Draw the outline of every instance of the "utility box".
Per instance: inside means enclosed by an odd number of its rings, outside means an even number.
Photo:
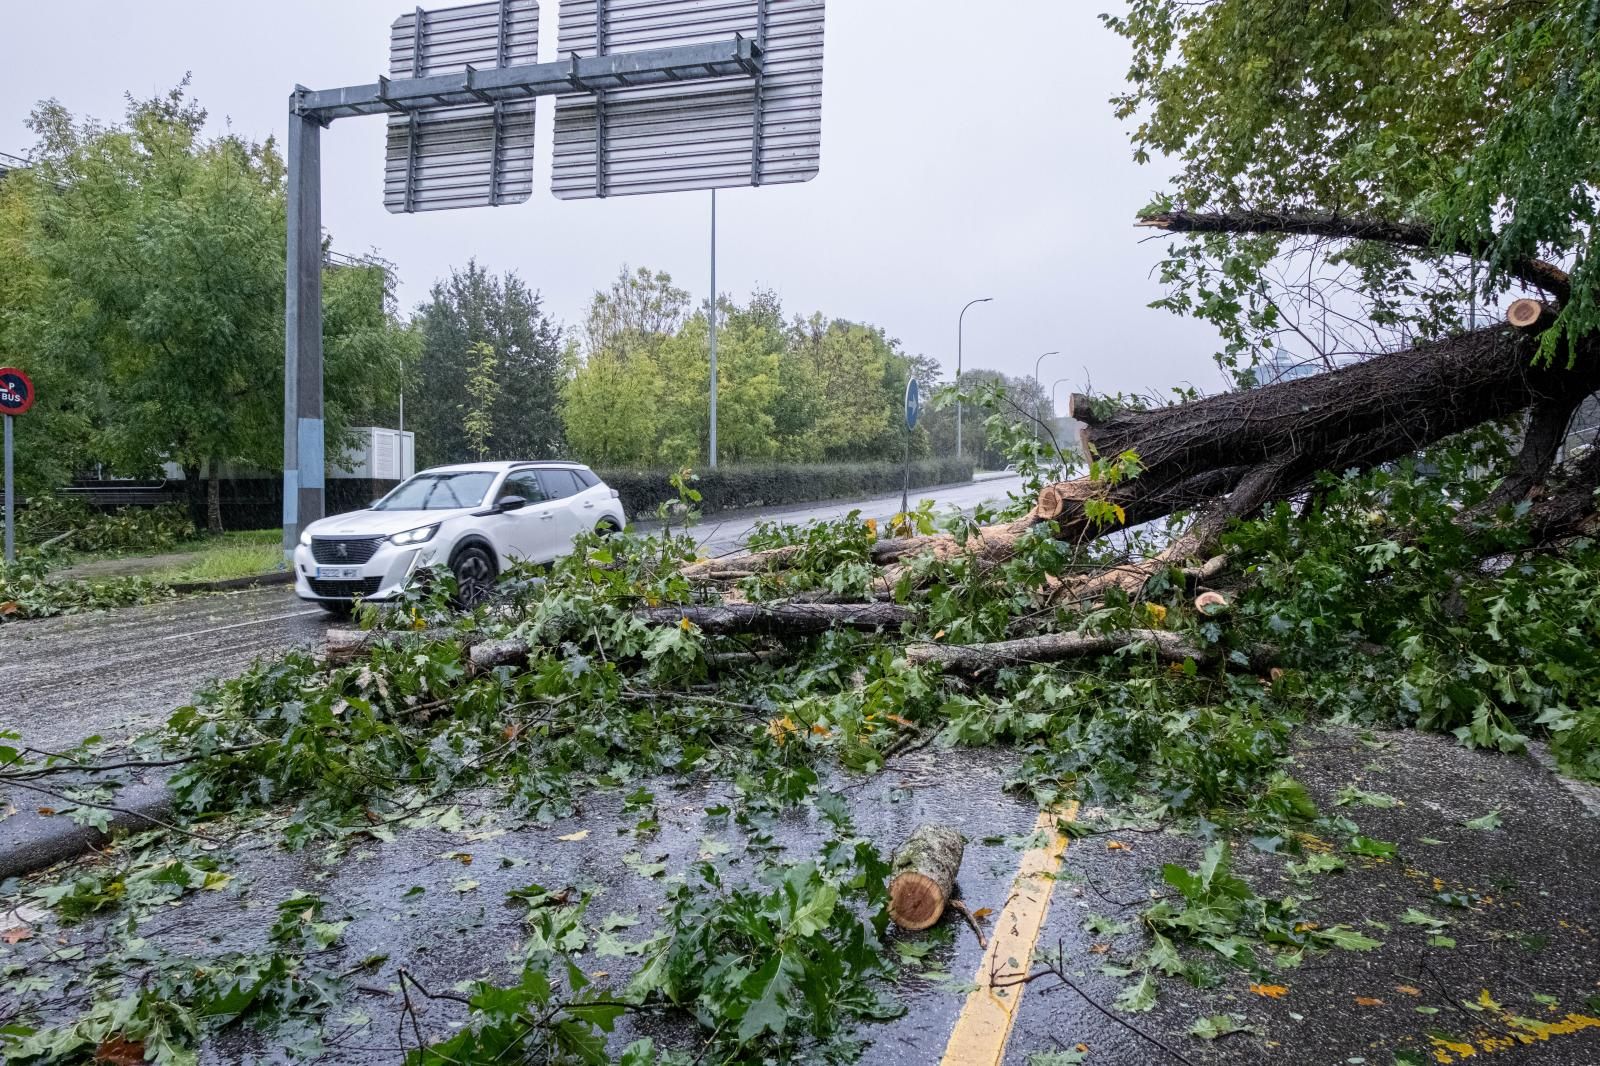
[[[352,431],[356,436],[356,445],[337,466],[330,466],[329,478],[397,482],[414,475],[414,436],[412,432],[380,427],[357,427]]]

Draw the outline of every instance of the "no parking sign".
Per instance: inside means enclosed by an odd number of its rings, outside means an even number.
[[[33,404],[35,396],[33,384],[26,374],[18,368],[0,367],[0,413],[9,416],[25,413]]]
[[[0,412],[4,417],[4,559],[9,565],[14,559],[14,515],[15,499],[13,469],[13,417],[24,413],[32,407],[36,397],[32,382],[22,370],[10,367],[0,367]]]

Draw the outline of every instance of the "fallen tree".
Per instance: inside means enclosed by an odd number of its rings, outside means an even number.
[[[1115,585],[1132,591],[1161,566],[1197,566],[1214,552],[1217,538],[1230,521],[1306,491],[1318,473],[1372,469],[1489,422],[1525,427],[1521,448],[1507,469],[1495,471],[1500,487],[1471,517],[1488,518],[1501,505],[1527,503],[1535,515],[1534,530],[1542,539],[1566,534],[1591,519],[1600,466],[1592,459],[1554,467],[1567,426],[1582,401],[1600,389],[1600,339],[1580,336],[1569,362],[1541,360],[1539,340],[1571,293],[1568,275],[1555,265],[1525,258],[1510,264],[1511,276],[1545,291],[1549,300],[1521,299],[1511,303],[1505,321],[1388,351],[1315,375],[1148,409],[1113,408],[1084,395],[1073,395],[1070,415],[1083,424],[1079,446],[1090,457],[1136,456],[1139,475],[1117,482],[1093,475],[1045,486],[1028,514],[959,539],[946,535],[885,539],[872,546],[871,561],[886,566],[928,554],[947,558],[967,551],[991,560],[1009,557],[1021,535],[1046,522],[1057,539],[1079,543],[1178,512],[1193,512],[1196,520],[1158,558],[1063,585],[1067,593],[1092,597]],[[1139,226],[1167,231],[1263,234],[1388,242],[1408,248],[1428,248],[1437,243],[1428,227],[1317,214],[1235,212],[1211,214],[1169,212],[1141,218]],[[794,549],[783,548],[722,559],[685,571],[691,577],[744,576],[781,570]],[[1121,520],[1107,523],[1094,504],[1114,507]]]

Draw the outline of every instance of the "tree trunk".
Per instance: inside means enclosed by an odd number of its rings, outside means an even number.
[[[709,634],[744,633],[769,633],[782,636],[815,634],[834,628],[873,629],[898,627],[913,616],[909,608],[893,603],[876,602],[860,604],[797,603],[756,604],[727,604],[722,606],[649,608],[636,611],[635,615],[650,625],[678,625],[686,622]]]
[[[1103,633],[1051,633],[993,643],[973,645],[914,644],[906,649],[906,658],[911,664],[938,663],[948,669],[977,673],[989,671],[1008,665],[1051,661],[1108,654],[1133,645],[1143,645],[1160,660],[1180,663],[1190,659],[1202,665],[1214,662],[1220,653],[1218,648],[1203,648],[1173,631],[1141,629]]]
[[[184,482],[183,486],[186,505],[192,525],[197,530],[206,528],[206,513],[205,486],[201,465],[183,465]]]
[[[927,929],[938,921],[951,897],[964,852],[964,839],[956,829],[931,823],[926,823],[917,827],[906,841],[894,853],[891,864],[889,915],[896,924],[905,929],[915,931]]]
[[[220,499],[220,480],[219,465],[214,459],[208,462],[209,476],[207,480],[206,527],[208,532],[217,536],[224,532]]]

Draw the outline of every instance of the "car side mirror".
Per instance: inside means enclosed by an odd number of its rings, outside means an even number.
[[[509,512],[521,509],[527,506],[528,501],[524,497],[512,495],[504,497],[497,501],[495,509],[501,513]]]

